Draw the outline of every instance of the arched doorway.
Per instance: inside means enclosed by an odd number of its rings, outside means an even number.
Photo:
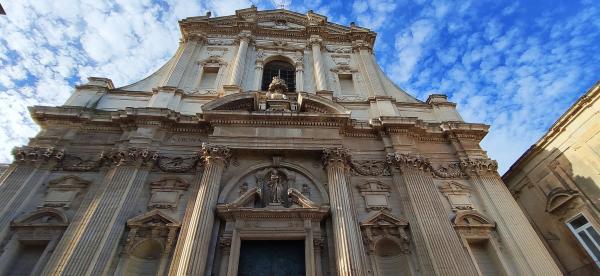
[[[264,91],[268,90],[268,87],[274,77],[277,76],[284,80],[290,92],[294,92],[296,87],[295,78],[295,69],[293,65],[287,62],[279,60],[274,60],[265,64],[263,71],[261,90]]]

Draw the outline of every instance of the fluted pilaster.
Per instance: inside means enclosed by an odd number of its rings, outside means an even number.
[[[321,48],[322,38],[317,35],[312,35],[309,40],[310,45],[311,44],[313,59],[314,67],[314,71],[316,83],[316,87],[317,91],[327,90],[326,79],[322,58]]]
[[[216,201],[217,201],[221,178],[231,153],[227,147],[203,144],[200,156],[204,163],[204,171],[198,185],[198,191],[193,200],[188,207],[186,222],[187,226],[183,230],[176,248],[176,256],[171,265],[170,275],[204,275],[208,256],[214,221]]]
[[[244,70],[245,61],[248,47],[251,36],[251,33],[248,31],[242,31],[239,35],[239,46],[237,54],[234,61],[231,74],[231,78],[229,84],[232,85],[240,86],[241,82],[242,75]]]
[[[63,158],[64,152],[51,148],[25,147],[14,148],[13,153],[15,161],[7,170],[0,181],[0,232],[19,214],[22,207],[28,203],[29,199],[37,190],[49,174],[51,169]]]
[[[131,148],[127,151],[118,151],[103,155],[102,159],[106,163],[111,164],[96,194],[86,207],[80,209],[59,243],[44,271],[43,275],[100,275],[108,272],[110,259],[118,245],[127,219],[132,215],[131,213],[151,167],[154,162],[153,158],[154,154],[146,150]]]
[[[430,170],[431,166],[427,160],[417,155],[395,154],[389,154],[388,159],[389,164],[400,171],[411,207],[411,212],[414,216],[411,222],[411,229],[415,236],[415,244],[420,255],[427,251],[436,275],[477,275],[477,271],[470,257],[463,247],[461,242],[452,226],[444,207],[441,201]]]
[[[348,150],[341,148],[324,149],[323,161],[327,171],[333,228],[336,266],[339,275],[365,275],[362,259],[362,254],[361,237],[358,231],[358,225],[351,209],[351,204],[349,191],[345,173],[350,157]]]
[[[496,221],[497,232],[502,242],[509,250],[513,256],[513,260],[520,275],[561,275],[561,273],[548,251],[544,246],[524,214],[497,173],[497,164],[494,160],[486,159],[478,159],[472,160],[466,159],[461,162],[461,167],[466,174],[473,180],[473,188],[480,197],[487,210],[490,217]]]
[[[193,35],[186,41],[184,43],[181,50],[175,54],[179,57],[176,63],[171,69],[170,75],[163,86],[178,87],[182,79],[186,69],[189,63],[193,60],[192,56],[194,52],[197,48],[201,47],[205,40],[205,37],[201,35]]]

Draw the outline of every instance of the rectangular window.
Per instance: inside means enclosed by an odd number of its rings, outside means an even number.
[[[574,234],[586,251],[592,258],[598,267],[600,267],[600,236],[597,231],[593,227],[586,217],[581,214],[573,219],[567,222],[568,227]]]
[[[217,74],[218,76],[219,67],[203,67],[203,69],[200,84],[200,89],[215,89]]]
[[[488,240],[478,240],[474,241],[470,241],[468,242],[471,252],[482,275],[504,275],[503,270],[501,267],[500,262],[496,253],[493,247]]]
[[[33,271],[36,265],[42,265],[38,263],[48,243],[47,240],[43,242],[27,243],[20,243],[15,257],[11,263],[9,267],[6,275],[30,275]]]
[[[355,95],[355,91],[352,74],[339,74],[338,77],[339,77],[341,92],[342,95]]]

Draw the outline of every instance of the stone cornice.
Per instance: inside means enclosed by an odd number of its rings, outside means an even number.
[[[544,151],[548,146],[551,143],[564,132],[567,127],[583,112],[592,106],[597,105],[600,98],[600,81],[598,81],[567,110],[561,116],[550,128],[548,132],[519,157],[519,159],[513,163],[507,172],[503,175],[503,179],[509,179],[514,175],[533,158],[539,153]]]

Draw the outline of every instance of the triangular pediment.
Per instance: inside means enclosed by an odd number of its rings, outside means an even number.
[[[362,222],[359,224],[362,226],[383,226],[387,225],[392,226],[408,226],[408,221],[402,218],[398,218],[387,212],[381,211],[375,211]]]
[[[166,214],[158,209],[154,209],[146,213],[139,215],[128,220],[127,224],[130,228],[137,227],[145,227],[166,226],[178,226],[179,222],[175,219]]]

